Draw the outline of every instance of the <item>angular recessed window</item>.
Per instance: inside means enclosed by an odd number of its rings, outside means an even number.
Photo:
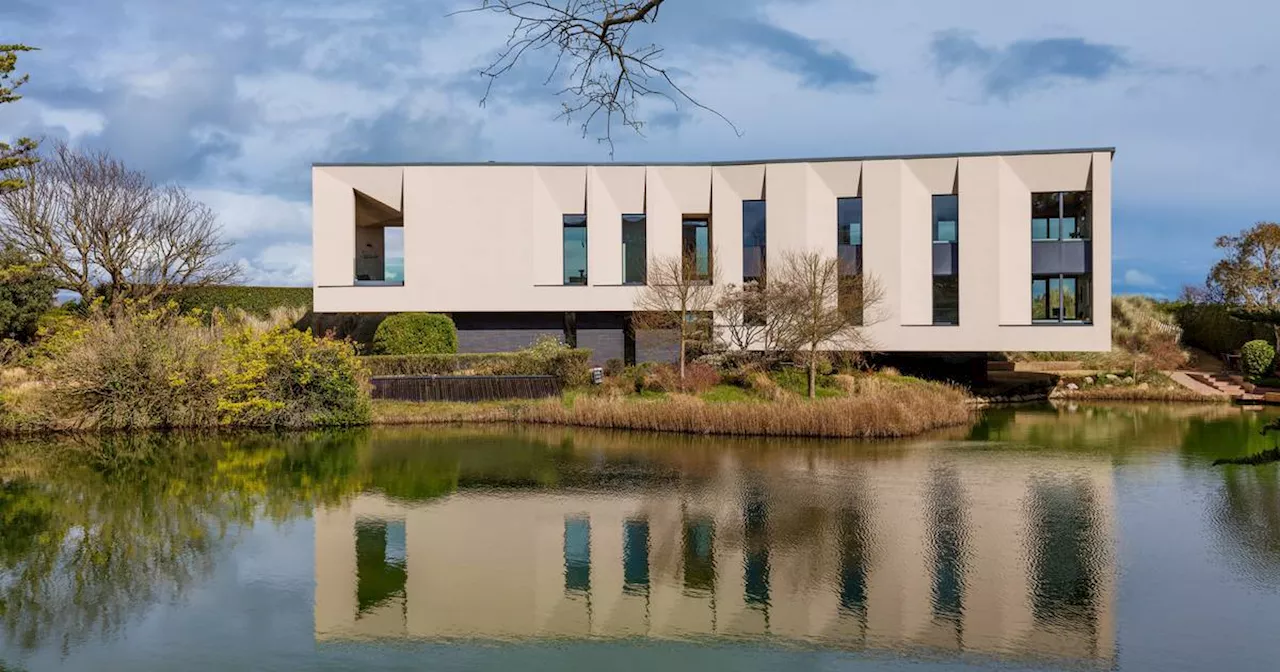
[[[355,195],[355,252],[354,285],[402,285],[404,281],[404,258],[403,217],[400,212],[357,191]]]
[[[623,214],[622,219],[623,268],[623,284],[645,285],[647,277],[647,219],[645,214]]]
[[[758,284],[763,283],[766,269],[766,235],[767,229],[766,202],[762,200],[743,200],[743,285],[754,282]]]
[[[933,325],[955,325],[959,323],[959,285],[957,261],[958,257],[958,196],[954,194],[932,196],[933,267],[934,271],[932,292],[933,304]]]
[[[564,285],[588,285],[587,266],[587,219],[585,215],[563,215],[563,255]]]
[[[860,326],[863,322],[862,277],[863,257],[862,234],[862,199],[853,197],[837,198],[837,253],[840,274],[838,288],[838,300],[841,310],[850,316],[851,323]]]
[[[706,216],[693,216],[685,215],[682,222],[682,261],[686,279],[704,281],[710,281],[712,272],[711,237],[710,219]]]

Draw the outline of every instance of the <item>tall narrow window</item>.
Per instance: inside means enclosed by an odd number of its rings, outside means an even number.
[[[710,219],[705,216],[691,216],[687,215],[683,218],[682,227],[682,247],[683,251],[682,260],[687,279],[706,281],[710,281],[713,263],[710,244]]]
[[[862,266],[863,262],[862,219],[862,198],[837,198],[837,251],[839,266],[838,304],[842,311],[849,315],[852,325],[862,325],[863,318]]]
[[[404,598],[407,578],[404,522],[362,519],[356,522],[356,538],[357,606],[359,613],[363,614],[385,604],[392,598]]]
[[[641,285],[645,284],[647,277],[647,220],[645,214],[623,214],[622,219],[623,268],[623,283]]]
[[[959,323],[958,235],[958,196],[953,194],[932,196],[933,212],[932,221],[933,249],[933,324],[938,325],[955,325]]]
[[[587,266],[587,219],[585,215],[563,215],[563,245],[564,285],[588,285]]]
[[[766,202],[762,200],[743,201],[743,281],[744,285],[754,282],[758,284],[764,281],[766,269],[766,233],[767,229]]]

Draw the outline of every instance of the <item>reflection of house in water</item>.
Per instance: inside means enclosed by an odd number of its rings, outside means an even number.
[[[653,486],[464,490],[424,504],[400,504],[376,494],[360,495],[343,508],[316,511],[316,634],[322,640],[368,637],[518,639],[641,636],[655,638],[762,637],[845,648],[920,649],[1030,658],[1065,658],[1109,664],[1115,657],[1112,471],[1107,460],[922,447],[872,462],[850,457],[775,454],[769,464],[745,464],[731,451],[705,467],[699,478]]]

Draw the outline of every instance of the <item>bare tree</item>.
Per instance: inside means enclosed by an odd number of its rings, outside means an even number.
[[[777,304],[782,310],[772,318],[782,320],[781,343],[799,355],[808,369],[808,396],[816,398],[817,367],[823,356],[819,349],[831,345],[840,350],[866,350],[872,345],[862,329],[878,320],[876,308],[882,299],[882,292],[874,277],[844,273],[837,258],[824,256],[817,252],[786,254],[780,272],[769,280],[784,297]]]
[[[648,282],[635,301],[635,326],[641,329],[661,329],[674,331],[679,339],[679,378],[684,381],[688,349],[690,345],[702,342],[709,338],[712,326],[710,316],[716,305],[719,288],[715,283],[714,251],[707,261],[709,273],[700,273],[691,254],[650,259],[648,266]]]
[[[787,333],[786,319],[792,312],[784,309],[784,303],[789,297],[773,285],[752,281],[739,286],[729,285],[718,297],[715,308],[717,336],[722,346],[728,349],[746,352],[757,352],[767,358],[782,350],[783,335]]]
[[[561,116],[567,120],[582,118],[582,133],[586,136],[593,121],[604,117],[604,135],[599,140],[609,145],[611,156],[613,152],[612,130],[615,120],[641,134],[645,123],[637,114],[638,103],[645,97],[654,96],[665,98],[677,108],[684,102],[715,115],[741,135],[726,117],[699,102],[674,82],[668,70],[660,65],[663,48],[650,42],[637,46],[630,39],[636,26],[654,23],[665,0],[481,0],[480,5],[461,12],[492,12],[513,19],[515,23],[498,55],[480,74],[489,80],[481,105],[487,102],[495,80],[509,72],[530,54],[545,51],[554,53],[554,63],[545,81],[549,84],[562,74],[567,83],[556,93],[563,100]]]
[[[41,161],[18,170],[27,188],[0,195],[0,240],[45,265],[56,279],[60,288],[78,293],[86,303],[101,295],[113,305],[123,305],[124,300],[150,301],[163,297],[177,286],[227,283],[237,278],[238,268],[219,258],[231,245],[223,240],[214,212],[178,186],[159,186],[104,152],[76,150],[60,142]]]

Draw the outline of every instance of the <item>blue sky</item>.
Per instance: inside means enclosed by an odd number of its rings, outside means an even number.
[[[741,136],[710,115],[653,103],[645,138],[617,131],[616,160],[722,160],[772,157],[947,152],[1114,145],[1115,291],[1175,295],[1184,283],[1199,283],[1215,258],[1214,238],[1280,215],[1273,194],[1280,185],[1280,67],[1274,57],[1274,27],[1280,24],[1280,4],[1219,0],[1208,12],[1202,3],[1168,0],[1155,12],[1148,3],[1086,0],[1057,5],[1011,0],[852,2],[845,0],[668,0],[657,24],[637,29],[632,39],[659,42],[681,86],[734,121]],[[19,61],[32,76],[24,101],[0,107],[0,135],[36,134],[106,148],[160,180],[182,181],[218,211],[249,282],[309,284],[309,165],[318,161],[608,161],[608,149],[556,117],[560,106],[537,62],[500,81],[488,106],[478,106],[485,82],[477,73],[498,49],[508,25],[494,16],[448,14],[472,3],[451,0],[3,0],[0,4],[0,42],[21,41],[43,48]]]

